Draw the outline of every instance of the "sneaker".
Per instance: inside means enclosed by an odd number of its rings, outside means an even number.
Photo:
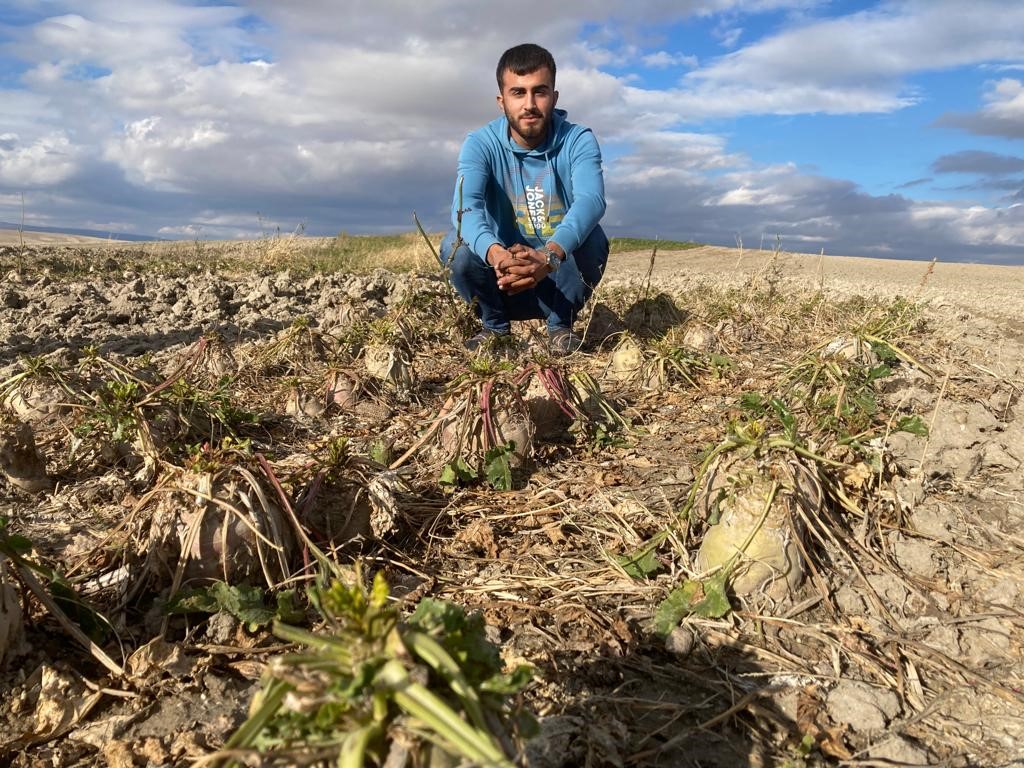
[[[583,340],[570,329],[566,328],[554,328],[549,330],[549,348],[553,353],[561,355],[568,355],[579,351],[583,344]]]
[[[501,338],[510,336],[510,332],[500,332],[484,328],[473,336],[464,341],[464,348],[472,352],[476,352],[497,340]]]

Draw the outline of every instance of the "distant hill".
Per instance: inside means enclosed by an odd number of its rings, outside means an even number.
[[[33,232],[72,236],[135,242],[148,241],[157,241],[163,239],[151,236],[130,234],[121,232],[114,232],[83,229],[34,226],[27,225],[22,228],[25,233]],[[19,231],[19,225],[15,223],[0,221],[0,230],[8,230]]]

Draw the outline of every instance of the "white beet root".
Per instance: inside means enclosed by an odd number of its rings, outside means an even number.
[[[644,356],[642,348],[628,335],[615,349],[612,355],[609,368],[609,374],[612,379],[621,382],[630,380],[639,375],[644,363]]]
[[[707,529],[696,557],[696,567],[701,571],[727,566],[735,556],[736,560],[729,581],[735,595],[742,597],[764,592],[773,599],[783,599],[797,589],[803,580],[805,568],[800,545],[803,529],[795,505],[800,504],[807,508],[819,506],[821,502],[820,492],[806,469],[776,464],[774,475],[787,477],[771,496],[773,477],[750,461],[741,461],[712,471],[704,498],[706,512],[717,501],[719,521]]]

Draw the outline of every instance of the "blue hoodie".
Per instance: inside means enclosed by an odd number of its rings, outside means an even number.
[[[468,135],[459,156],[456,186],[452,209],[452,226],[458,225],[459,193],[458,179],[462,179],[462,238],[474,253],[486,260],[487,249],[496,242],[507,247],[519,241],[537,248],[552,240],[568,254],[573,253],[597,225],[605,210],[604,190],[600,149],[591,129],[568,122],[565,110],[556,109],[553,114],[547,140],[535,149],[522,148],[511,138],[507,119],[504,115]]]

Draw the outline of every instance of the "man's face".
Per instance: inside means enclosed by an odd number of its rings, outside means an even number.
[[[519,76],[507,68],[503,75],[501,92],[497,97],[498,106],[503,109],[509,123],[511,135],[514,141],[520,145],[531,149],[541,145],[545,141],[553,112],[557,102],[558,92],[554,90],[553,74],[545,67],[531,73]]]

